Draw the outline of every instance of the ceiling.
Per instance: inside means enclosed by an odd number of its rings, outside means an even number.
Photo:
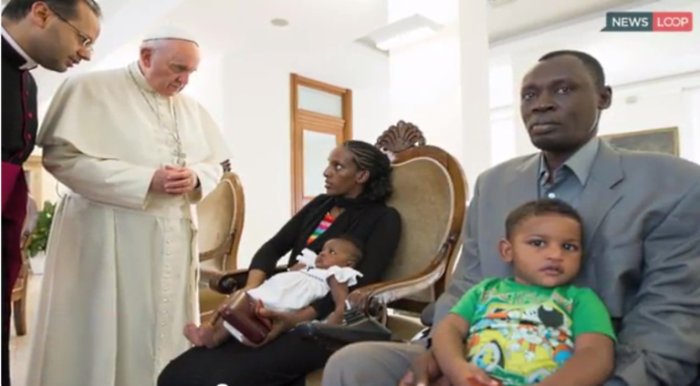
[[[499,6],[491,7],[489,11],[489,35],[492,42],[510,38],[525,33],[545,28],[555,28],[565,24],[569,24],[572,20],[597,16],[613,8],[623,8],[651,2],[650,1],[628,0],[570,0],[566,1],[560,0],[518,0]]]
[[[510,106],[514,99],[513,81],[519,76],[512,73],[526,70],[543,54],[550,51],[562,49],[570,49],[588,52],[597,58],[604,67],[608,83],[614,86],[615,90],[629,90],[640,91],[636,84],[653,79],[668,80],[681,75],[700,74],[700,51],[694,48],[700,46],[700,31],[696,30],[690,33],[613,33],[600,32],[605,22],[604,18],[600,17],[554,30],[539,33],[528,38],[502,42],[491,46],[490,98],[492,107],[503,107]],[[700,0],[666,0],[634,9],[638,11],[689,11],[695,14],[700,14]],[[519,64],[528,68],[512,69]],[[656,92],[658,88],[643,91]],[[682,87],[695,87],[689,84]]]
[[[609,83],[615,85],[628,84],[650,79],[700,71],[700,51],[695,47],[700,47],[700,30],[696,28],[692,33],[615,33],[601,32],[605,22],[603,18],[595,18],[590,20],[554,30],[543,32],[528,39],[521,39],[510,41],[504,41],[491,47],[492,63],[500,57],[509,60],[520,53],[540,55],[553,50],[564,49],[572,49],[588,52],[600,60],[606,71]],[[664,0],[636,8],[637,11],[687,11],[700,15],[700,0]],[[538,58],[532,57],[527,62],[534,62]]]
[[[180,25],[197,35],[205,46],[230,52],[244,52],[254,50],[277,50],[288,51],[321,50],[327,47],[354,41],[358,37],[386,23],[386,0],[227,0],[225,4],[219,0],[184,0],[180,6],[164,18],[163,23]],[[272,25],[271,20],[276,18],[288,20],[289,25],[281,28]]]
[[[548,26],[558,25],[574,19],[600,14],[606,10],[648,3],[655,0],[508,0],[484,0],[489,2],[488,13],[489,35],[491,42],[505,39]],[[459,0],[388,0],[389,16],[390,22],[410,16],[417,12],[442,24],[447,25],[454,23],[459,13]]]
[[[103,32],[97,44],[94,63],[83,64],[73,71],[83,72],[95,67],[96,62],[128,43],[132,42],[155,23],[178,25],[199,36],[204,49],[243,54],[253,51],[297,52],[317,51],[353,41],[387,24],[390,9],[398,4],[404,5],[410,3],[442,12],[444,22],[451,22],[457,13],[457,0],[226,0],[162,0],[145,2],[141,0],[100,0],[104,13]],[[579,18],[611,8],[639,4],[641,0],[514,0],[483,0],[492,3],[489,12],[490,37],[492,42],[511,38],[516,35]],[[41,86],[40,101],[47,99],[66,74],[54,74],[39,70],[36,75]],[[270,22],[274,17],[289,20],[289,26],[282,28],[272,26]]]
[[[216,0],[163,0],[148,2],[137,0],[100,0],[104,12],[103,33],[98,42],[97,53],[105,55],[110,51],[136,37],[155,21],[182,26],[201,36],[205,46],[228,51],[243,51],[253,49],[295,50],[302,49],[321,49],[326,46],[353,41],[387,24],[390,9],[398,2],[406,12],[419,10],[430,15],[440,13],[439,21],[445,24],[453,22],[457,14],[458,0],[228,0],[224,2]],[[607,10],[652,1],[636,0],[482,0],[489,2],[489,33],[492,41],[502,40],[527,32]],[[274,17],[289,20],[289,26],[282,28],[274,27],[269,23]]]

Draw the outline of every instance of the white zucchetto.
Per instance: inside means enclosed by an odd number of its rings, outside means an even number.
[[[171,26],[161,26],[148,32],[144,37],[143,42],[155,40],[164,40],[168,39],[189,41],[197,45],[199,45],[193,35],[186,31],[177,27]]]

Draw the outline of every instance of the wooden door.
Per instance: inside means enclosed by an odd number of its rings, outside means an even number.
[[[351,91],[302,77],[292,73],[291,82],[292,120],[291,124],[292,204],[294,214],[315,197],[325,192],[323,172],[327,165],[327,159],[330,153],[335,147],[352,138],[351,119]]]

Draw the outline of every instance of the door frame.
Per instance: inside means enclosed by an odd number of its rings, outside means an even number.
[[[308,78],[292,73],[290,77],[291,145],[291,182],[292,214],[296,214],[300,209],[314,197],[304,195],[304,162],[304,146],[303,139],[304,130],[326,133],[335,135],[337,146],[352,138],[352,91]],[[298,108],[299,97],[298,92],[299,86],[304,86],[342,97],[342,118],[327,115]]]

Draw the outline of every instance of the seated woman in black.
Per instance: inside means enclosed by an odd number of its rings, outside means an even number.
[[[364,258],[356,268],[363,274],[355,288],[378,282],[393,259],[400,238],[401,224],[399,213],[384,203],[393,194],[390,180],[391,166],[388,157],[371,144],[350,140],[332,152],[324,174],[327,194],[319,196],[305,206],[271,239],[262,246],[252,259],[246,289],[255,288],[274,272],[277,261],[290,251],[289,267],[293,265],[302,249],[309,248],[318,254],[326,240],[345,233],[353,236],[364,244]],[[230,386],[289,386],[304,385],[305,375],[324,366],[331,353],[319,343],[301,339],[298,335],[284,332],[301,322],[325,318],[336,308],[330,294],[308,307],[293,313],[271,313],[273,324],[272,331],[260,347],[254,348],[233,339],[214,349],[194,347],[169,363],[159,376],[158,386],[213,386],[222,384]]]

